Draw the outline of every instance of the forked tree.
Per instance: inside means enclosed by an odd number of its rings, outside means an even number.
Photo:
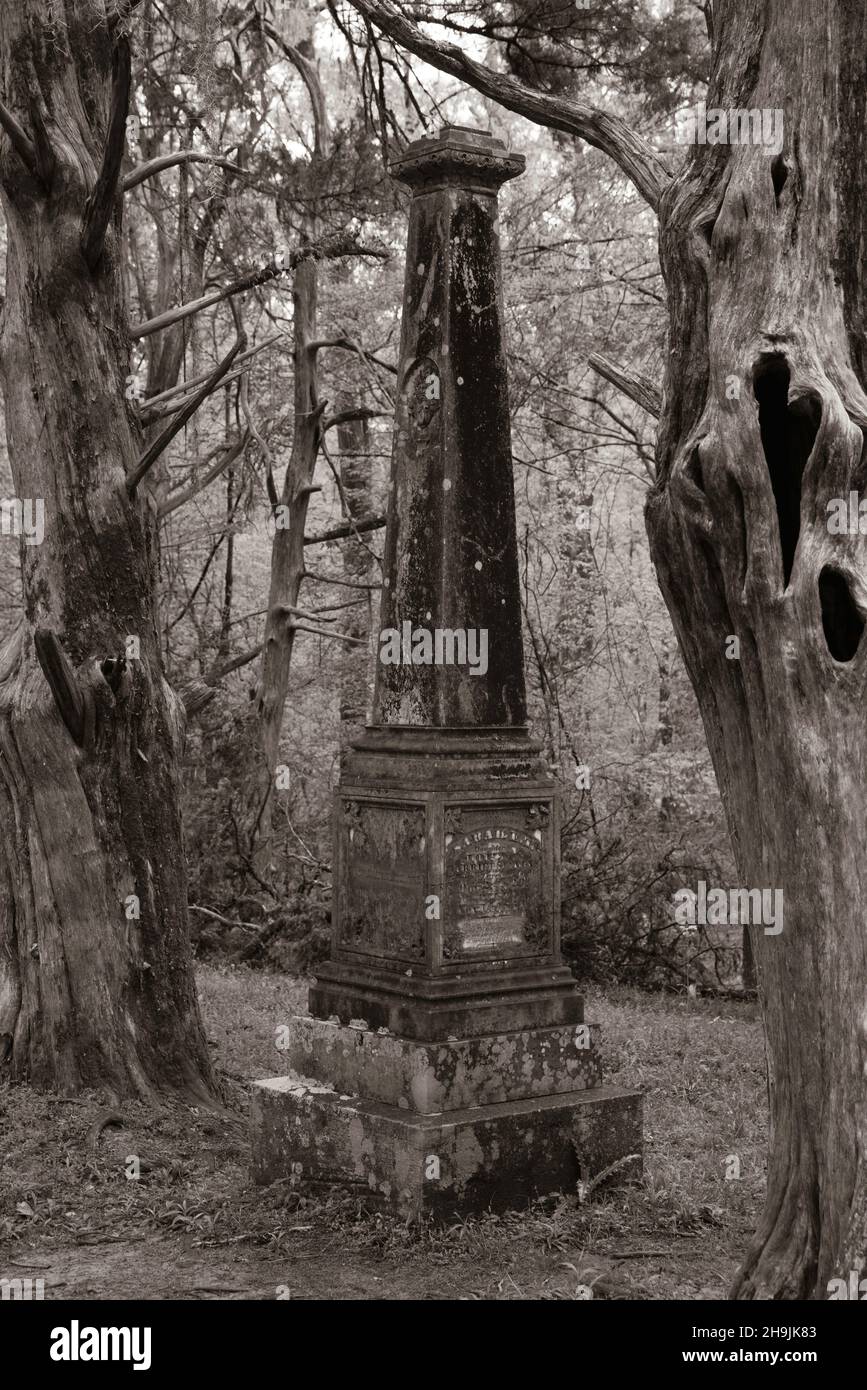
[[[766,1206],[731,1295],[738,1298],[826,1298],[828,1281],[867,1267],[867,641],[867,555],[856,521],[847,535],[828,525],[833,500],[863,495],[867,478],[867,8],[861,0],[717,0],[705,6],[713,61],[706,106],[724,112],[783,111],[783,143],[775,155],[758,142],[695,144],[674,174],[640,135],[606,112],[522,85],[415,26],[391,0],[350,0],[357,11],[401,47],[532,120],[582,138],[614,159],[658,215],[660,261],[668,296],[668,348],[662,394],[627,369],[609,373],[640,405],[659,413],[656,479],[645,511],[653,561],[700,707],[743,886],[783,889],[784,929],[778,935],[751,932],[766,1032],[771,1128]]]

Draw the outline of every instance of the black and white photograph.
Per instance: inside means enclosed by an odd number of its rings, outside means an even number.
[[[292,1304],[580,1302],[562,1325],[639,1371],[730,1363],[823,1368],[856,1344],[858,1317],[816,1305],[867,1298],[867,0],[0,0],[0,1328],[26,1374],[63,1378],[230,1369],[248,1377],[311,1324]],[[326,1338],[340,1344],[379,1331],[328,1317]]]

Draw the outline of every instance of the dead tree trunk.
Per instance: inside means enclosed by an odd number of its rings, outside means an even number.
[[[263,760],[257,822],[254,827],[257,861],[264,867],[269,852],[272,798],[297,620],[296,612],[304,573],[304,534],[313,474],[319,449],[321,418],[316,379],[316,351],[310,345],[316,338],[317,266],[313,257],[302,260],[296,268],[293,292],[294,332],[294,426],[291,453],[276,514],[277,524],[272,545],[270,585],[265,630],[262,669],[256,703]]]
[[[173,1090],[205,1100],[214,1084],[197,1003],[187,932],[186,877],[177,787],[182,713],[162,674],[156,609],[157,521],[143,491],[130,497],[126,481],[136,467],[142,440],[123,399],[129,352],[122,274],[118,182],[129,87],[129,44],[120,19],[106,20],[102,5],[20,0],[0,8],[0,186],[9,239],[6,299],[0,353],[11,463],[17,496],[44,501],[45,531],[42,543],[22,547],[25,618],[0,655],[0,1054],[14,1075],[63,1090],[105,1084],[120,1095]]]
[[[256,701],[262,759],[256,803],[257,815],[251,836],[257,864],[266,869],[270,850],[274,781],[296,629],[298,600],[304,575],[304,534],[314,471],[320,447],[322,407],[318,399],[316,334],[318,290],[318,267],[312,248],[318,233],[318,217],[315,205],[305,220],[304,233],[312,252],[297,261],[293,285],[293,390],[294,420],[292,445],[276,516],[261,676]],[[264,25],[265,32],[297,70],[307,89],[314,126],[313,164],[316,169],[327,156],[329,139],[324,97],[315,63],[298,49],[284,42],[271,26]]]
[[[784,140],[778,155],[754,143],[700,146],[662,197],[660,247],[670,306],[670,349],[658,448],[658,481],[648,500],[647,519],[653,558],[700,706],[736,855],[741,885],[783,889],[783,931],[751,930],[766,1029],[772,1130],[766,1209],[733,1291],[736,1298],[827,1298],[827,1280],[867,1266],[867,773],[867,641],[867,563],[862,536],[829,534],[829,503],[865,487],[867,408],[867,168],[866,163],[867,9],[848,0],[727,1],[716,6],[717,44],[708,108],[784,111]]]
[[[347,419],[338,426],[340,480],[344,504],[350,518],[356,522],[372,513],[371,488],[371,461],[369,457],[369,428],[365,418]],[[344,749],[366,723],[372,700],[371,662],[368,646],[347,645],[341,656],[340,720],[341,724],[341,745]],[[355,597],[362,601],[348,611],[349,615],[342,626],[344,635],[368,644],[371,629],[372,589],[361,587],[374,582],[376,571],[373,552],[367,537],[357,537],[346,541],[341,550],[342,571],[347,584],[359,586],[356,595],[350,587],[342,591],[348,601]],[[353,401],[348,392],[338,403],[340,411],[351,413]]]

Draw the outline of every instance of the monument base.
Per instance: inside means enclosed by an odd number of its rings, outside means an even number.
[[[426,1043],[305,1016],[291,1020],[285,1043],[290,1074],[255,1083],[252,1109],[253,1173],[259,1183],[285,1179],[303,1184],[334,1183],[351,1188],[407,1217],[430,1215],[440,1218],[520,1206],[549,1191],[573,1192],[615,1163],[617,1180],[641,1176],[642,1100],[640,1093],[602,1085],[596,1026],[552,1027]]]
[[[534,966],[447,977],[388,976],[386,972],[330,960],[317,967],[316,983],[309,990],[309,1007],[319,1018],[337,1017],[346,1024],[359,1017],[375,1028],[384,1028],[400,1036],[425,1041],[533,1027],[556,1023],[575,1026],[583,1021],[583,999],[567,966],[560,965]]]

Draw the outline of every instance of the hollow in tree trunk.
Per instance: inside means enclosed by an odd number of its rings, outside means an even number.
[[[783,930],[751,929],[766,1030],[771,1124],[767,1200],[761,1223],[732,1292],[737,1298],[828,1298],[828,1281],[867,1265],[867,780],[867,556],[863,537],[829,531],[829,504],[865,487],[867,228],[867,8],[853,0],[725,0],[714,7],[717,34],[708,108],[783,114],[783,139],[778,153],[755,142],[698,146],[660,201],[660,248],[670,307],[669,353],[658,447],[658,480],[646,508],[653,558],[698,698],[743,887],[783,890]]]

